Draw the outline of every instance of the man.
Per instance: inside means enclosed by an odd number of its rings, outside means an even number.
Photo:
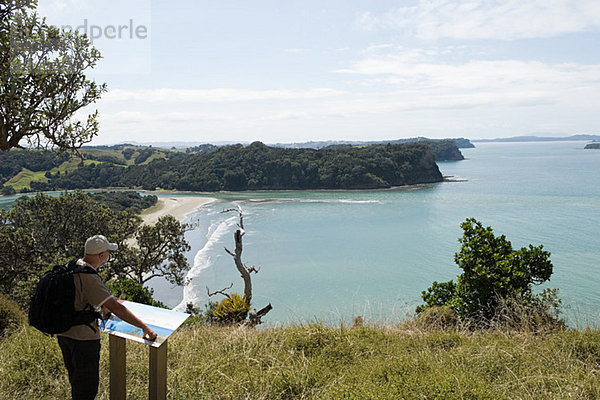
[[[98,391],[99,377],[100,343],[100,335],[97,320],[88,325],[77,325],[64,332],[57,335],[58,342],[62,352],[65,365],[68,371],[73,400],[81,400],[94,399]],[[112,312],[121,319],[143,330],[144,338],[151,341],[156,339],[157,334],[123,305],[116,301],[102,280],[97,274],[87,273],[78,273],[73,275],[75,284],[75,311],[83,310],[90,305],[105,312]],[[118,246],[110,242],[102,235],[91,236],[86,241],[83,259],[76,260],[78,265],[87,265],[97,270],[108,261],[111,252],[116,250]]]

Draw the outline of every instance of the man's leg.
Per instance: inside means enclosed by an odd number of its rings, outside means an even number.
[[[69,373],[69,380],[71,384],[72,396],[73,400],[93,400],[98,392],[99,376],[100,340],[81,341],[72,339],[66,337],[58,336],[59,345],[63,354],[65,365]]]

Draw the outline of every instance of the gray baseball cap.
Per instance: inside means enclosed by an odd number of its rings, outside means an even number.
[[[101,235],[96,235],[87,239],[85,243],[85,254],[96,255],[94,254],[99,254],[103,252],[108,250],[113,251],[117,250],[118,246],[117,244],[109,242],[105,236]]]

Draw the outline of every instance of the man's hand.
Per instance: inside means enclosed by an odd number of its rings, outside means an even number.
[[[102,306],[102,319],[105,320],[109,318],[112,314],[110,310],[104,306]]]
[[[157,336],[156,332],[155,332],[150,328],[147,325],[143,330],[144,333],[143,338],[147,340],[152,341],[156,340]]]
[[[152,341],[156,340],[157,334],[123,305],[111,297],[105,302],[104,306],[118,317],[124,321],[129,323],[143,330],[143,338],[147,340]]]

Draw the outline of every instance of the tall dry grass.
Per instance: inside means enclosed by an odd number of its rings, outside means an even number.
[[[168,340],[168,398],[173,399],[600,399],[600,334],[597,330],[515,331],[476,331],[446,327],[442,330],[407,324],[385,326],[329,327],[317,324],[304,324],[287,327],[255,330],[228,327],[184,326]],[[0,342],[0,399],[49,399],[68,398],[68,383],[56,341],[29,327],[22,327]],[[147,399],[148,350],[143,344],[127,343],[127,390],[129,399]],[[108,340],[103,337],[99,399],[109,399]]]

